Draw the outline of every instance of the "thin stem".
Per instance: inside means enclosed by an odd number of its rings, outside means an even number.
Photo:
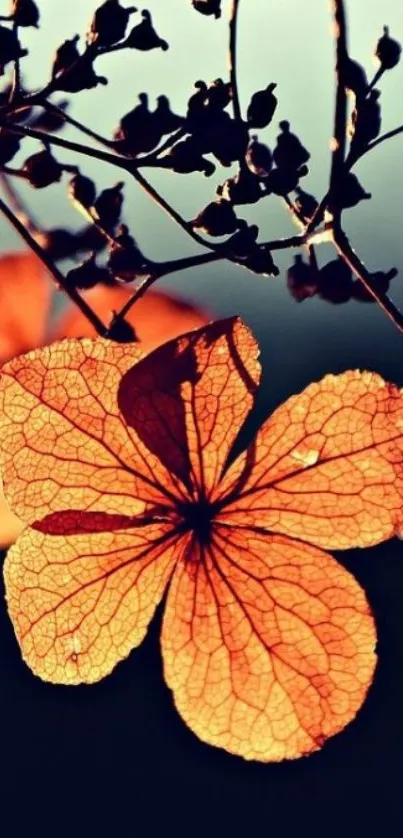
[[[346,151],[347,123],[347,96],[344,81],[345,64],[348,59],[347,42],[347,30],[344,0],[332,0],[333,13],[335,30],[336,52],[336,90],[334,120],[334,129],[332,157],[329,188],[319,204],[307,227],[308,235],[312,232],[322,220],[331,195],[343,173]]]
[[[316,253],[314,246],[311,244],[307,246],[309,261],[312,273],[314,277],[318,277],[319,272],[319,268]]]
[[[138,170],[138,162],[126,158],[68,140],[53,136],[49,137],[47,133],[25,126],[4,121],[0,119],[0,125],[4,125],[9,130],[20,135],[27,136],[47,144],[52,144],[70,151],[101,160],[126,171],[132,175],[136,181],[157,204],[190,236],[199,244],[215,251],[216,246],[207,242],[193,230],[192,226],[187,222],[181,216],[154,188]]]
[[[67,112],[53,103],[46,99],[42,104],[44,109],[62,118],[65,122],[70,124],[95,141],[105,146],[109,147],[113,146],[113,142],[102,136],[74,118]]]
[[[143,296],[146,292],[155,282],[169,274],[178,272],[229,258],[227,252],[224,248],[220,251],[213,252],[171,260],[156,266],[156,271],[146,277],[135,290],[132,296],[115,316],[115,322],[120,320],[124,317],[139,298]],[[295,236],[262,243],[271,250],[278,250],[301,247],[306,243],[306,239],[305,235],[295,235]],[[312,245],[312,252],[314,249]]]
[[[148,154],[139,157],[138,160],[139,165],[152,165],[158,163],[157,158],[164,152],[168,150],[173,146],[188,133],[185,128],[181,127],[175,132],[167,137],[165,141],[156,149]]]
[[[142,297],[155,281],[156,281],[160,278],[160,274],[151,274],[144,279],[137,288],[133,294],[118,313],[115,315],[114,322],[122,321],[135,303]]]
[[[2,172],[7,175],[19,178],[25,180],[27,179],[27,173],[19,169],[15,169],[15,168],[4,165],[2,168]]]
[[[31,212],[26,208],[20,196],[14,187],[12,180],[8,177],[4,168],[0,172],[0,180],[1,186],[9,202],[10,207],[31,233],[37,235],[41,233],[40,225],[33,216]]]
[[[113,141],[97,133],[62,109],[47,99],[42,102],[42,106],[46,109],[56,114],[67,122],[75,127],[80,131],[100,144],[108,148],[114,147]],[[186,134],[185,128],[179,128],[175,133],[166,138],[162,145],[150,153],[141,155],[135,161],[131,159],[131,165],[139,166],[149,166],[158,165],[157,159],[159,155],[170,148]]]
[[[14,65],[13,80],[9,100],[10,103],[13,103],[15,99],[19,97],[21,87],[20,59],[18,55],[14,61]],[[13,33],[18,40],[18,26],[14,21],[13,26]]]
[[[398,329],[403,333],[403,314],[390,299],[387,294],[380,291],[375,288],[373,283],[371,274],[367,269],[357,254],[353,249],[346,235],[338,223],[334,226],[333,237],[334,244],[340,256],[357,278],[363,285],[367,291],[374,299]]]
[[[8,119],[3,119],[0,115],[0,125],[17,134],[23,136],[27,136],[37,140],[47,145],[53,145],[64,149],[73,152],[93,158],[98,159],[102,161],[126,170],[129,170],[130,163],[126,158],[91,147],[80,144],[70,140],[62,139],[61,137],[51,136],[46,131],[39,131],[31,127],[10,122]]]
[[[383,75],[385,71],[384,68],[380,67],[376,72],[368,87],[367,93],[368,93],[372,90]]]
[[[185,221],[179,213],[166,201],[164,197],[160,195],[144,176],[138,171],[138,170],[134,169],[130,171],[136,181],[156,204],[162,208],[193,240],[202,246],[215,251],[217,246],[206,241],[194,231],[190,223]]]
[[[358,154],[355,155],[354,159],[350,162],[348,157],[346,163],[350,167],[356,163],[360,159],[379,145],[388,140],[403,133],[403,124],[381,135],[368,144],[367,147]]]
[[[242,117],[239,96],[237,77],[237,30],[238,16],[240,4],[240,0],[231,0],[229,14],[230,18],[229,27],[230,38],[229,45],[229,60],[230,78],[232,94],[234,116],[237,121],[241,121]]]
[[[335,26],[336,52],[336,90],[334,124],[334,146],[332,156],[329,190],[331,195],[342,174],[346,151],[347,121],[347,97],[344,78],[346,62],[348,58],[347,43],[347,30],[344,0],[333,0],[333,10]]]
[[[66,294],[93,326],[99,335],[105,335],[107,330],[105,326],[85,300],[82,298],[75,288],[69,286],[64,276],[54,264],[47,254],[29,231],[24,223],[16,216],[5,202],[0,197],[0,211],[7,219],[33,252],[37,255],[54,279],[57,285],[63,289]]]

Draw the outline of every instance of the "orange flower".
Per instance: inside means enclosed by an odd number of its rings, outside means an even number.
[[[0,258],[0,365],[14,356],[63,337],[72,336],[95,336],[95,330],[78,309],[69,304],[64,312],[58,316],[53,324],[49,325],[52,296],[52,285],[39,259],[31,252],[9,253]],[[142,351],[149,351],[169,339],[207,322],[206,313],[172,294],[149,291],[128,313],[127,320],[134,326]],[[133,289],[117,286],[99,286],[82,295],[105,323],[109,323],[113,311],[121,309],[133,293]],[[0,485],[0,549],[13,544],[23,525],[9,509],[2,494]]]
[[[69,684],[99,681],[142,640],[158,603],[168,589],[162,636],[164,674],[182,718],[201,739],[246,758],[266,761],[297,757],[315,750],[354,718],[364,699],[374,673],[376,633],[370,609],[359,583],[323,549],[362,547],[389,539],[401,524],[403,404],[399,391],[374,374],[352,371],[311,384],[300,395],[291,398],[264,424],[249,449],[227,468],[228,455],[240,428],[252,408],[259,378],[258,351],[252,335],[238,318],[213,323],[170,342],[142,358],[139,348],[97,340],[67,340],[11,361],[4,369],[0,395],[0,438],[4,479],[12,508],[28,525],[6,558],[5,575],[8,606],[24,659],[36,674],[48,681]]]

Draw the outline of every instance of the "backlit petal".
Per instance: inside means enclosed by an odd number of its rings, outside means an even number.
[[[97,681],[106,675],[141,642],[171,574],[180,545],[167,524],[157,524],[129,529],[121,529],[122,521],[117,521],[115,530],[110,516],[102,523],[102,515],[95,516],[91,529],[90,516],[86,515],[85,530],[73,535],[50,535],[28,527],[8,553],[4,570],[8,608],[24,659],[34,672],[44,680],[67,684]]]
[[[233,442],[252,406],[261,368],[257,361],[258,349],[255,339],[238,317],[219,321],[169,342],[146,357],[123,377],[119,392],[119,404],[127,422],[145,443],[149,449],[157,455],[169,470],[178,476],[190,491],[196,486],[207,495],[218,479]]]
[[[341,549],[369,546],[383,541],[403,529],[403,400],[401,392],[376,374],[350,371],[338,376],[330,375],[306,388],[303,392],[284,403],[261,428],[250,451],[236,462],[225,477],[217,494],[221,499],[227,497],[225,515],[227,522],[262,527],[268,530],[293,536],[325,548]]]
[[[217,525],[210,545],[198,558],[195,548],[182,558],[175,570],[168,596],[162,639],[165,679],[172,690],[177,709],[191,729],[203,740],[247,759],[274,761],[299,757],[321,747],[326,739],[340,731],[353,719],[363,702],[372,678],[375,665],[375,628],[364,593],[354,578],[329,555],[314,547],[280,536],[271,536]]]
[[[171,477],[158,460],[146,449],[133,430],[127,427],[118,407],[117,393],[122,374],[138,360],[140,352],[135,345],[125,346],[104,340],[83,339],[63,341],[14,359],[4,367],[0,385],[0,449],[6,496],[16,514],[30,524],[55,511],[66,509],[98,510],[135,515],[142,512],[147,504],[170,503],[174,486]]]

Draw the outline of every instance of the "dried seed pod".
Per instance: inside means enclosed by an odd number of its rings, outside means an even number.
[[[318,206],[318,203],[315,197],[304,191],[301,187],[297,186],[295,189],[296,195],[295,205],[302,219],[306,223],[308,223],[315,213]]]
[[[90,223],[76,233],[77,243],[77,252],[92,252],[90,253],[100,252],[104,250],[106,246],[106,239],[104,235],[94,223]]]
[[[150,270],[150,263],[142,253],[133,237],[129,234],[126,226],[122,224],[119,234],[115,237],[115,241],[109,249],[107,265],[109,270],[115,279],[119,279],[125,282],[131,282],[137,277],[144,274]]]
[[[99,266],[96,263],[94,255],[92,255],[77,267],[72,269],[67,273],[66,278],[68,285],[77,289],[86,290],[94,287],[99,284],[109,280],[109,274],[107,269]]]
[[[353,281],[352,274],[349,268],[342,259],[339,257],[327,263],[319,272],[318,277],[318,291],[320,296],[324,299],[335,304],[339,304],[347,302],[352,297]]]
[[[264,245],[256,245],[247,258],[240,263],[254,273],[266,276],[279,276],[279,269],[274,263],[271,252],[267,245],[263,244]]]
[[[78,173],[72,177],[69,183],[69,195],[73,201],[77,201],[81,205],[87,209],[93,206],[96,198],[96,188],[94,182],[89,178]]]
[[[108,81],[106,77],[96,75],[93,66],[93,58],[88,56],[84,55],[77,64],[73,66],[58,77],[55,88],[66,92],[74,93],[95,88],[98,84],[107,85]]]
[[[56,78],[67,70],[80,59],[80,53],[77,47],[77,44],[79,40],[79,35],[75,35],[72,39],[67,39],[59,46],[56,52],[52,67],[52,79]]]
[[[169,46],[167,42],[159,37],[153,27],[151,15],[148,10],[144,10],[142,13],[143,21],[134,27],[129,34],[126,40],[126,44],[129,48],[133,48],[142,51],[148,51],[156,48],[160,48],[164,51],[168,50]]]
[[[177,115],[171,111],[170,104],[168,97],[164,95],[157,96],[157,107],[153,115],[158,121],[158,129],[160,136],[168,135],[176,131],[184,125],[184,117]]]
[[[253,135],[248,145],[245,157],[245,160],[249,170],[254,174],[261,178],[267,178],[272,168],[273,157],[271,151],[267,146],[259,141],[257,135]]]
[[[224,166],[229,166],[232,162],[243,159],[248,145],[248,134],[246,126],[242,123],[233,119],[224,111],[213,109],[207,109],[205,117],[204,123],[194,135],[194,141],[201,153],[212,153],[219,161]]]
[[[308,168],[305,166],[301,166],[298,170],[278,167],[271,170],[269,177],[265,180],[265,184],[267,195],[272,193],[283,197],[295,190],[298,186],[300,178],[306,176],[308,173]]]
[[[0,134],[0,165],[4,165],[10,162],[20,149],[20,140],[22,139],[15,134],[8,132],[3,128]]]
[[[63,173],[63,167],[53,156],[47,149],[46,150],[36,153],[27,158],[22,168],[22,170],[31,186],[38,189],[44,188],[54,183],[59,182]]]
[[[13,0],[12,4],[11,13],[15,26],[16,25],[20,27],[29,27],[31,26],[37,28],[39,23],[40,14],[36,4],[33,0]]]
[[[197,131],[199,127],[203,125],[205,120],[208,105],[207,94],[207,84],[201,80],[197,80],[194,85],[196,92],[191,95],[188,101],[186,119],[186,128],[191,133]]]
[[[114,313],[106,335],[106,337],[119,343],[129,343],[136,342],[138,339],[133,326],[127,321],[119,317],[117,313]]]
[[[357,177],[353,173],[349,173],[341,178],[336,185],[330,205],[330,210],[339,209],[345,209],[355,207],[360,201],[369,199],[372,197],[370,193],[366,192],[360,183]]]
[[[120,219],[123,203],[123,198],[122,191],[124,186],[124,182],[118,182],[115,186],[103,190],[97,198],[94,204],[94,208],[101,224],[107,228],[114,228]]]
[[[42,233],[40,239],[41,244],[51,258],[55,260],[62,260],[74,256],[80,248],[77,234],[62,228],[53,228]]]
[[[90,25],[89,43],[93,43],[99,46],[108,47],[120,41],[124,38],[130,15],[138,10],[134,6],[126,8],[121,6],[119,0],[106,0],[95,12]]]
[[[217,20],[221,15],[221,0],[192,0],[192,5],[194,9],[204,15],[209,16],[214,16]]]
[[[384,26],[383,31],[383,35],[378,41],[375,54],[379,61],[380,67],[383,71],[392,69],[399,63],[402,50],[401,44],[397,41],[391,38],[389,34],[389,27]]]
[[[355,95],[357,99],[361,99],[365,95],[368,88],[368,80],[364,68],[357,62],[349,58],[348,57],[344,65],[344,85],[347,91],[351,91]]]
[[[163,135],[161,131],[160,121],[156,111],[152,114],[149,110],[147,93],[139,93],[139,97],[140,104],[122,117],[118,128],[114,134],[114,138],[119,144],[119,150],[125,154],[135,157],[140,153],[148,152],[155,148],[159,143]]]
[[[228,252],[229,258],[239,261],[246,260],[251,254],[255,247],[259,232],[259,229],[257,225],[249,225],[245,222],[243,226],[241,227],[239,222],[240,229],[232,236],[226,244],[226,251]]]
[[[17,33],[14,29],[10,29],[4,26],[0,26],[0,75],[4,75],[4,70],[7,64],[12,61],[15,61],[27,55],[27,50],[22,48],[18,38]]]
[[[371,140],[376,138],[379,134],[381,129],[381,108],[379,103],[380,91],[372,89],[367,97],[359,99],[351,117],[350,135],[352,136],[351,150],[353,154],[361,152],[368,145]]]
[[[271,83],[263,90],[258,91],[253,94],[247,110],[247,120],[250,126],[254,128],[263,128],[268,126],[272,120],[277,106],[277,99],[273,92],[277,86],[275,83]]]
[[[217,195],[228,201],[234,205],[243,205],[256,203],[263,195],[262,189],[259,179],[243,166],[233,178],[228,179],[217,188]]]
[[[175,144],[167,153],[159,159],[159,166],[170,169],[175,172],[185,174],[198,171],[203,172],[206,177],[211,176],[215,170],[214,164],[203,156],[195,143],[193,138],[189,138]]]
[[[290,122],[283,120],[279,125],[281,133],[277,138],[277,144],[273,152],[273,158],[277,167],[285,169],[292,169],[297,170],[310,159],[310,154],[304,147],[297,136],[291,133],[290,128]]]
[[[89,51],[80,56],[77,45],[80,36],[76,35],[71,39],[66,40],[57,50],[52,68],[52,79],[54,89],[58,89],[67,92],[73,93],[88,89],[92,89],[99,84],[107,85],[107,78],[101,76],[97,76],[93,67],[93,62],[96,57]]]
[[[301,255],[297,254],[294,258],[294,264],[287,270],[287,287],[292,297],[298,302],[300,302],[315,295],[318,290],[318,278],[314,273],[310,265],[304,261]]]
[[[123,199],[122,190],[124,186],[124,182],[119,182],[113,187],[104,189],[100,194],[94,203],[94,209],[101,224],[108,229],[113,228],[119,220],[123,203]]]
[[[225,109],[228,106],[232,99],[232,90],[230,82],[225,82],[220,78],[218,78],[208,84],[206,92],[206,103],[208,107],[221,110]]]
[[[194,229],[199,229],[211,236],[221,236],[233,233],[238,229],[240,225],[233,208],[229,202],[222,199],[218,199],[208,204],[197,216],[191,223]]]

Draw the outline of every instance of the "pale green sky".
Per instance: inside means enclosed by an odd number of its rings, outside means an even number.
[[[245,108],[251,93],[272,81],[277,81],[279,105],[273,125],[261,132],[261,138],[273,146],[280,119],[287,118],[312,154],[310,175],[304,180],[304,187],[320,196],[326,189],[333,115],[334,85],[330,0],[241,0],[239,36],[239,80],[242,103]],[[361,365],[362,333],[368,336],[363,361],[374,366],[382,352],[401,352],[391,325],[375,307],[356,304],[336,308],[316,299],[298,306],[290,300],[282,282],[253,277],[235,266],[222,265],[170,278],[170,286],[214,305],[219,314],[241,313],[258,332],[272,335],[271,348],[276,356],[284,355],[285,334],[292,335],[299,352],[285,363],[300,366],[304,377],[307,357],[313,357],[324,338],[333,341],[334,351],[323,371],[334,365],[348,344],[357,363]],[[220,21],[201,16],[192,9],[190,0],[147,0],[157,31],[170,43],[170,51],[116,53],[97,62],[97,70],[109,78],[109,86],[72,96],[71,113],[105,134],[111,133],[122,114],[134,106],[138,92],[146,90],[151,98],[167,92],[175,109],[184,111],[195,80],[224,76],[227,69],[228,3],[223,0],[224,15]],[[399,137],[374,152],[356,168],[364,185],[375,197],[345,215],[345,223],[360,254],[366,259],[371,270],[403,266],[401,209],[403,189],[403,139]],[[44,83],[51,67],[52,53],[64,38],[85,32],[98,0],[39,0],[43,23],[39,32],[27,29],[23,36],[32,53],[23,63],[26,81],[32,86]],[[365,64],[369,75],[375,69],[372,54],[383,25],[389,24],[392,35],[403,41],[403,0],[347,0],[350,48],[351,55]],[[158,258],[195,252],[195,247],[129,180],[126,190],[126,218],[147,253]],[[229,175],[231,170],[223,170],[214,178],[153,173],[153,181],[186,218],[192,218],[214,195],[214,185]],[[33,207],[48,224],[77,222],[77,217],[58,186],[41,192],[26,190]],[[289,234],[294,229],[280,201],[270,198],[243,214],[261,225],[262,239]],[[383,126],[387,131],[403,121],[403,63],[382,80]],[[100,185],[110,185],[121,178],[121,172],[83,160],[82,170],[95,177]],[[16,241],[3,222],[0,226],[0,245],[3,250],[15,246]],[[396,279],[392,291],[403,306],[403,278]],[[283,269],[291,263],[291,253],[278,263]],[[0,12],[8,10],[8,0],[0,0]],[[62,161],[71,161],[68,154],[56,152]],[[309,332],[314,343],[306,341],[305,335]],[[80,139],[74,130],[66,135]]]

